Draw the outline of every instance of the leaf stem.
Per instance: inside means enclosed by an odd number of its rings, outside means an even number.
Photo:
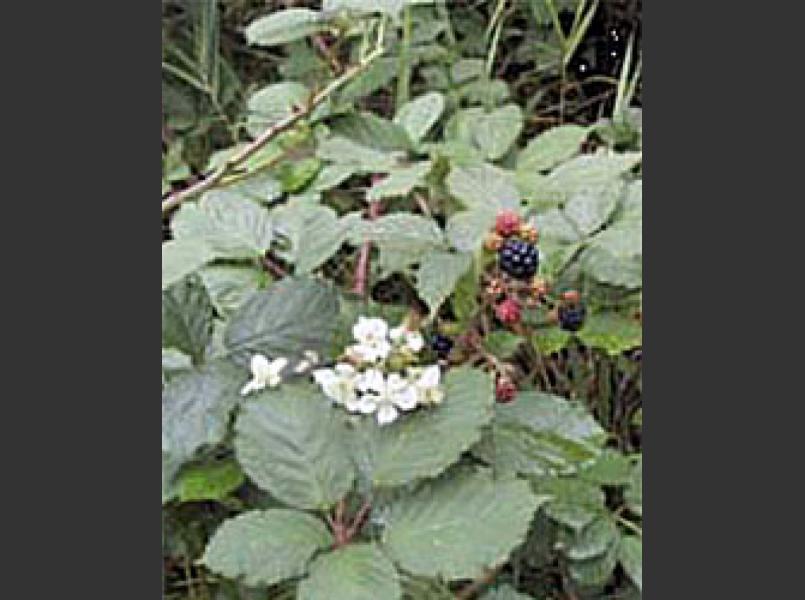
[[[208,177],[185,189],[172,194],[162,202],[162,215],[181,205],[185,201],[210,189],[220,182],[225,176],[233,171],[280,134],[288,130],[310,114],[336,91],[368,68],[384,51],[383,47],[378,47],[363,60],[345,72],[312,97],[304,108],[295,111],[283,119],[268,128],[253,141],[229,159]]]

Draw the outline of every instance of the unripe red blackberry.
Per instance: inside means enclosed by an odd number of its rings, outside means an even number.
[[[507,298],[495,307],[495,313],[497,318],[504,324],[514,324],[519,322],[521,317],[521,308],[519,303],[513,298]]]
[[[495,389],[495,394],[497,402],[502,403],[508,403],[513,401],[518,393],[515,385],[508,377],[503,376],[497,379]]]
[[[495,225],[495,231],[500,235],[506,237],[517,233],[521,225],[521,218],[517,213],[511,210],[503,210],[497,214]]]

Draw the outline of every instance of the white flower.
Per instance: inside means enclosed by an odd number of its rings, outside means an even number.
[[[370,344],[379,341],[385,341],[388,334],[388,325],[383,319],[377,318],[368,318],[360,315],[357,323],[353,327],[353,335],[356,340],[361,343]]]
[[[382,371],[373,368],[367,370],[358,376],[357,385],[357,389],[364,394],[374,394],[378,395],[382,393],[385,388],[384,376]]]
[[[252,357],[251,364],[252,379],[241,389],[241,395],[246,395],[252,392],[262,390],[267,386],[272,387],[276,387],[281,381],[280,373],[289,362],[285,357],[279,357],[270,362],[263,354],[256,354]]]
[[[378,370],[370,368],[359,380],[358,387],[363,392],[359,411],[365,414],[376,413],[377,421],[381,426],[392,422],[398,417],[400,410],[407,411],[416,407],[417,401],[416,390],[398,374],[391,374],[384,381],[383,374]]]
[[[414,353],[420,352],[424,346],[424,339],[418,331],[409,331],[404,324],[399,326],[394,328],[390,332],[390,337],[395,343],[402,344],[409,350]]]
[[[369,362],[374,362],[385,359],[388,355],[391,349],[391,345],[387,339],[388,333],[388,325],[383,319],[377,318],[369,318],[361,316],[358,321],[353,327],[353,335],[358,344],[352,346],[347,349],[348,354],[362,361]]]
[[[354,412],[358,399],[356,393],[356,382],[357,374],[355,370],[351,365],[344,363],[339,363],[332,369],[319,369],[313,372],[313,376],[316,383],[320,385],[324,394],[331,399],[337,404],[343,404],[349,410]]]
[[[417,374],[418,376],[413,385],[417,395],[417,401],[421,404],[440,404],[444,397],[444,392],[439,385],[441,372],[438,365],[430,365]]]

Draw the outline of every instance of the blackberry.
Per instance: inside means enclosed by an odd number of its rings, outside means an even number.
[[[500,268],[507,274],[517,279],[527,279],[533,276],[537,272],[539,264],[539,252],[535,246],[527,242],[517,239],[509,239],[503,245],[500,250],[498,255]]]
[[[582,304],[560,306],[558,310],[559,321],[561,329],[572,332],[576,332],[582,327],[586,314],[586,307]]]
[[[442,358],[446,358],[452,349],[453,345],[453,340],[450,338],[440,334],[434,334],[434,335],[431,341],[431,348]]]

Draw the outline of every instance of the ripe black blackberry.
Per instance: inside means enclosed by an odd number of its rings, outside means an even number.
[[[431,340],[431,346],[440,358],[446,358],[452,349],[454,343],[452,339],[446,336],[436,333]]]
[[[503,272],[517,279],[527,279],[533,276],[537,272],[539,264],[539,252],[535,246],[527,242],[517,239],[508,239],[499,250],[498,258],[500,267]]]
[[[560,328],[566,331],[575,332],[581,329],[586,315],[586,307],[581,303],[570,305],[563,305],[558,308],[558,313]]]

